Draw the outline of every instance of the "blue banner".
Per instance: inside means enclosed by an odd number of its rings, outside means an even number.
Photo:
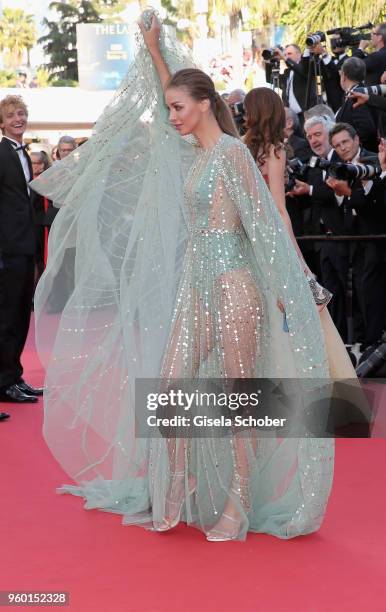
[[[100,23],[96,24],[77,24],[77,42],[79,82],[81,88],[92,90],[115,90],[123,79],[133,58],[134,50],[130,32],[130,25],[123,23]]]

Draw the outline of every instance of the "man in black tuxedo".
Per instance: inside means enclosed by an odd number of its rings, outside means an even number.
[[[355,246],[355,253],[353,263],[353,279],[359,306],[364,323],[364,333],[363,344],[365,348],[379,341],[386,326],[386,243],[382,240],[374,240],[370,242],[359,241]],[[350,211],[354,211],[356,220],[356,233],[363,235],[374,235],[386,233],[386,211],[384,205],[384,186],[378,177],[371,180],[339,180],[330,177],[327,181],[328,185],[334,189],[335,194],[346,214]],[[347,124],[339,123],[330,131],[330,141],[341,161],[347,163],[360,163],[360,158],[375,154],[360,147],[359,138],[354,128]]]
[[[34,285],[34,269],[35,231],[28,183],[32,176],[32,165],[23,145],[23,135],[26,129],[28,115],[26,105],[20,96],[6,96],[0,103],[0,126],[3,136],[0,145],[0,401],[21,403],[37,401],[37,396],[42,394],[42,389],[36,389],[27,384],[22,378],[23,369],[20,360],[27,336],[29,327]]]
[[[365,52],[365,50],[371,42],[365,40],[360,41],[358,49],[353,51],[353,56],[361,59],[364,61],[366,69],[366,76],[365,85],[375,85],[381,83],[381,75],[386,69],[386,23],[381,23],[373,28],[371,43],[376,50],[368,56]]]
[[[297,115],[301,126],[303,126],[304,120],[303,111],[308,108],[316,104],[316,98],[315,85],[312,80],[310,84],[310,96],[307,104],[306,96],[307,89],[310,51],[306,49],[302,57],[301,49],[296,44],[290,44],[285,47],[284,52],[277,47],[275,51],[278,57],[285,61],[287,67],[281,77],[281,81],[282,97],[284,105],[292,109]]]
[[[356,57],[352,57],[344,61],[341,70],[341,85],[346,94],[346,98],[344,103],[336,114],[336,123],[348,123],[353,126],[358,134],[362,146],[367,149],[372,150],[377,150],[378,142],[376,125],[371,111],[366,104],[359,107],[354,107],[354,100],[352,96],[358,86],[362,86],[365,78],[366,70],[363,60]]]
[[[327,103],[333,110],[335,114],[342,105],[344,101],[344,92],[340,83],[340,70],[344,62],[348,57],[345,47],[339,47],[334,44],[334,39],[338,37],[331,37],[332,56],[328,53],[324,45],[320,43],[310,48],[313,54],[321,56],[321,73],[327,100]]]

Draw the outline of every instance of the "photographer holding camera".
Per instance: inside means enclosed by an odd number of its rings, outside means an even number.
[[[328,105],[336,112],[344,102],[344,92],[340,83],[340,70],[344,62],[348,57],[347,52],[347,46],[344,45],[339,35],[337,34],[330,37],[330,43],[332,51],[332,56],[328,53],[326,48],[322,42],[316,44],[309,47],[312,54],[321,56],[322,61],[321,66],[321,73],[327,101]]]
[[[335,124],[328,118],[321,116],[313,116],[304,123],[305,134],[313,153],[318,157],[311,158],[310,163],[303,171],[304,179],[295,181],[295,186],[290,195],[298,196],[304,208],[304,230],[306,234],[344,235],[352,231],[350,216],[343,215],[343,209],[339,206],[333,189],[326,182],[328,171],[321,166],[340,160],[329,142],[329,133]],[[320,282],[333,293],[333,297],[328,307],[335,324],[344,342],[348,339],[346,300],[347,282],[350,258],[350,248],[348,242],[325,241],[315,243],[306,257],[312,270],[317,273],[319,267]],[[314,264],[310,262],[310,257],[314,257]]]
[[[386,22],[373,27],[371,35],[371,42],[375,50],[374,52],[369,55],[365,52],[370,43],[368,40],[361,40],[358,49],[353,51],[353,57],[358,57],[364,61],[366,68],[366,76],[365,85],[375,85],[381,83],[381,77],[386,68]]]
[[[344,164],[331,169],[331,175],[325,182],[334,190],[336,199],[345,216],[355,220],[351,230],[360,235],[374,235],[386,233],[386,217],[384,205],[384,187],[378,175],[380,171],[371,166],[351,166],[364,158],[371,156],[376,163],[376,154],[368,151],[360,146],[358,134],[350,124],[338,123],[330,132],[330,142],[339,158]],[[386,317],[386,243],[380,239],[371,241],[359,241],[355,244],[353,252],[353,280],[364,325],[363,346],[367,347],[379,340],[385,327]]]
[[[336,114],[336,121],[347,123],[353,126],[358,134],[362,146],[372,151],[376,151],[378,142],[377,137],[377,131],[373,116],[367,105],[354,108],[354,102],[353,95],[356,89],[362,87],[365,78],[366,70],[364,61],[356,57],[352,57],[345,60],[342,66],[340,78],[341,86],[346,95],[345,101]]]
[[[236,89],[231,91],[226,101],[230,109],[237,128],[241,137],[246,133],[246,129],[244,125],[245,118],[244,107],[245,92],[241,89]]]
[[[303,111],[306,109],[306,100],[308,76],[308,54],[302,56],[301,48],[294,44],[290,44],[285,47],[284,51],[277,46],[274,51],[276,55],[285,62],[287,67],[281,77],[280,85],[283,93],[282,97],[284,105],[292,109],[296,114],[302,127],[304,123]],[[309,106],[313,106],[316,102],[315,91],[315,87],[312,83],[310,102]]]
[[[373,107],[379,111],[386,111],[386,70],[381,76],[380,83],[374,86],[368,86],[350,93],[350,95],[353,99],[353,109],[368,103],[368,106]]]

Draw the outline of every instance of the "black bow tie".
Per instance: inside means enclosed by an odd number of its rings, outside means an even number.
[[[25,152],[28,146],[29,145],[18,145],[20,146],[16,146],[14,150],[16,151],[23,150],[21,151]]]

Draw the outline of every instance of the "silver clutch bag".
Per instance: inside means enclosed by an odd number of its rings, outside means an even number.
[[[313,277],[307,275],[307,279],[315,302],[317,306],[321,306],[325,307],[329,303],[332,298],[333,294],[325,288],[318,283]]]

